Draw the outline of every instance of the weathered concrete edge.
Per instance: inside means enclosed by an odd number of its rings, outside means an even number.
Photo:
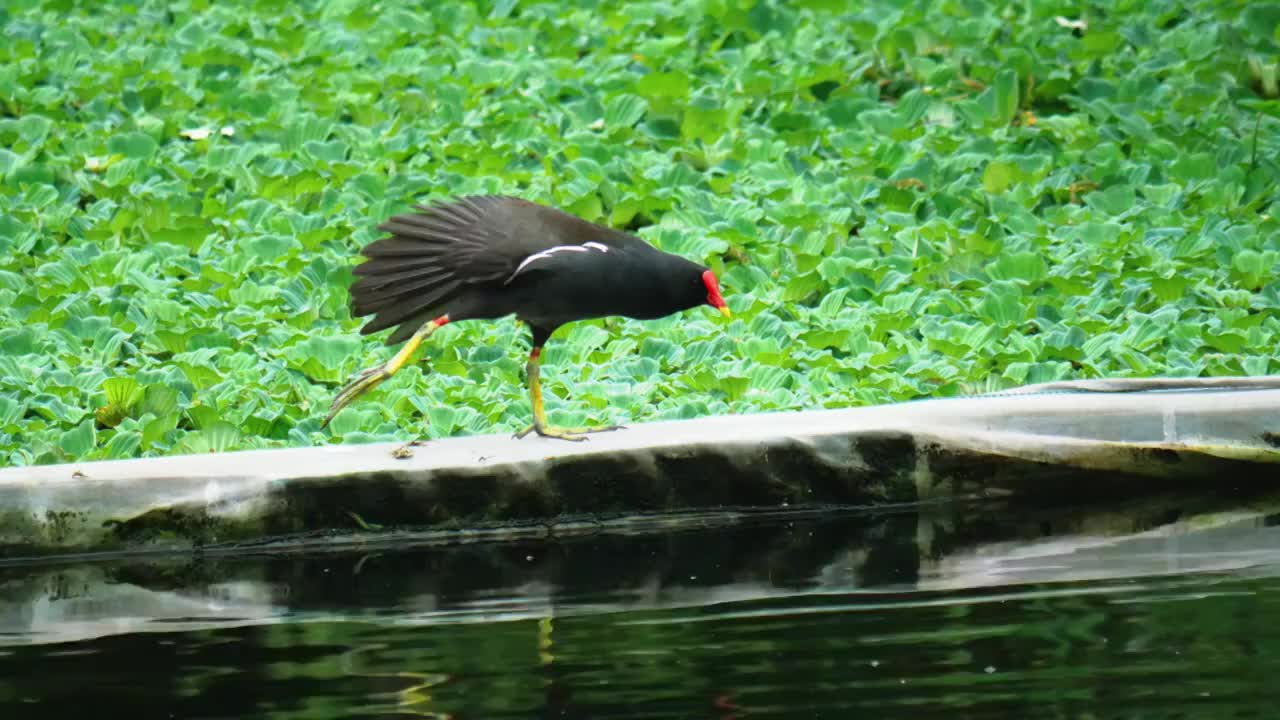
[[[878,408],[752,415],[642,425],[577,444],[534,438],[518,441],[503,435],[459,438],[428,443],[408,458],[393,457],[394,445],[338,446],[0,470],[0,548],[24,554],[163,546],[179,548],[302,533],[349,532],[371,522],[390,528],[486,528],[568,515],[637,515],[727,507],[761,508],[860,505],[974,495],[1079,492],[1088,488],[1117,495],[1138,492],[1151,481],[1187,481],[1224,476],[1238,480],[1275,478],[1280,454],[1265,434],[1280,425],[1280,390],[1123,395],[1022,396],[917,402]]]
[[[1217,392],[1196,389],[1219,386],[1227,378],[1208,378],[1182,392],[1018,395],[933,400],[837,410],[778,412],[638,424],[619,432],[593,435],[589,442],[572,443],[535,437],[518,440],[504,434],[461,437],[434,441],[416,449],[411,457],[398,458],[391,452],[401,444],[342,445],[80,463],[0,469],[0,487],[24,483],[78,483],[129,478],[179,477],[196,478],[245,477],[285,480],[298,477],[335,476],[354,471],[448,468],[506,464],[534,465],[569,458],[685,445],[765,442],[784,437],[798,438],[886,431],[914,433],[933,428],[943,437],[953,431],[1027,434],[1039,437],[1154,443],[1198,447],[1208,443],[1234,447],[1280,448],[1280,438],[1267,443],[1263,434],[1275,435],[1280,417],[1280,387]],[[1222,432],[1205,432],[1204,427],[1216,421]],[[1260,382],[1269,378],[1240,378]]]

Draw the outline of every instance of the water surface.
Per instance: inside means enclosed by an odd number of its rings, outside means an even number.
[[[1169,499],[1119,511],[1082,508],[1035,512],[1005,508],[947,508],[841,515],[649,536],[597,536],[568,540],[370,552],[280,553],[211,558],[169,558],[0,567],[0,717],[85,717],[107,712],[135,717],[215,718],[448,717],[459,718],[1037,718],[1274,717],[1280,699],[1280,589],[1280,514],[1194,499]]]

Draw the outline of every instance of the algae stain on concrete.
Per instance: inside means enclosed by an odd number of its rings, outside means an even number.
[[[115,541],[128,547],[197,548],[209,544],[229,542],[248,539],[260,535],[260,529],[255,522],[221,517],[211,513],[207,506],[173,506],[154,509],[127,520],[107,520],[103,524]]]
[[[7,546],[36,545],[43,547],[57,547],[96,542],[98,534],[92,526],[89,513],[77,510],[47,510],[42,513],[19,509],[0,511],[0,549]]]
[[[88,520],[88,512],[71,510],[63,511],[46,510],[44,517],[44,523],[46,534],[52,544],[61,544],[74,537],[84,529]]]

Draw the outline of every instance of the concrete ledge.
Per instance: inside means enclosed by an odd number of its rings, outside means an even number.
[[[729,509],[766,510],[869,505],[997,495],[1031,497],[1132,496],[1177,484],[1255,485],[1280,479],[1280,379],[1225,387],[1219,378],[1211,388],[1162,386],[1159,391],[1034,393],[917,402],[881,407],[723,417],[640,425],[579,443],[504,436],[477,436],[436,441],[402,451],[397,445],[334,446],[8,469],[0,472],[0,556],[112,550],[177,550],[276,539],[410,530],[500,537],[530,524]]]

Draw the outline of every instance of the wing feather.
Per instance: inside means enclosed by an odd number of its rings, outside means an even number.
[[[389,297],[395,295],[406,294],[429,287],[433,283],[437,283],[447,280],[449,276],[446,270],[438,269],[434,272],[424,272],[416,268],[399,273],[363,277],[352,283],[351,293],[371,301],[378,298],[376,296]]]
[[[400,324],[387,341],[392,344],[402,341],[426,321],[454,306],[476,307],[476,301],[486,293],[499,292],[517,273],[534,271],[550,257],[581,252],[606,253],[630,248],[634,243],[653,249],[638,238],[585,221],[552,208],[508,196],[465,196],[449,202],[415,206],[415,211],[391,217],[378,227],[389,235],[370,243],[360,251],[366,260],[352,271],[358,278],[351,286],[353,315],[374,315],[361,330],[366,335]]]
[[[362,334],[371,334],[399,324],[412,317],[424,314],[431,314],[431,308],[443,301],[462,284],[456,280],[449,280],[442,283],[432,285],[429,290],[406,301],[393,301],[389,303],[376,301],[365,305],[359,300],[353,301],[353,313],[357,315],[376,314],[361,330]],[[416,330],[416,325],[409,333]]]

